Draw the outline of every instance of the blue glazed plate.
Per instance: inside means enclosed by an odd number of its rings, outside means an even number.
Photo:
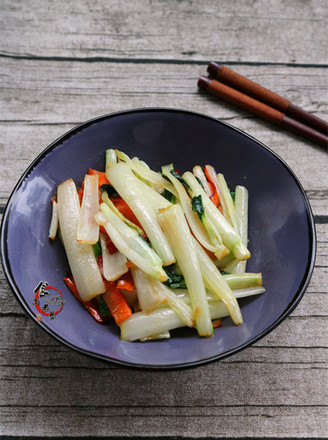
[[[43,151],[34,161],[19,180],[9,200],[4,214],[1,231],[1,255],[6,276],[18,300],[29,315],[45,330],[59,341],[85,354],[124,365],[147,368],[173,368],[197,365],[222,358],[237,352],[253,343],[277,326],[296,306],[305,292],[311,277],[315,258],[315,228],[309,203],[303,190],[295,175],[279,157],[258,141],[233,127],[208,116],[186,111],[167,109],[139,109],[102,116],[80,125],[66,133]],[[70,177],[79,185],[89,167],[104,169],[104,150],[114,146],[144,160],[155,170],[159,170],[161,165],[173,162],[180,171],[191,170],[195,164],[210,164],[225,175],[228,184],[232,189],[238,184],[247,186],[250,196],[249,232],[251,257],[247,270],[251,272],[262,272],[264,285],[267,290],[264,295],[241,301],[244,324],[236,327],[229,318],[223,319],[223,326],[215,331],[214,337],[206,339],[198,337],[195,330],[183,329],[172,331],[170,340],[128,343],[120,340],[118,328],[113,324],[98,325],[66,287],[63,278],[69,270],[65,254],[58,239],[50,243],[48,236],[51,208],[50,199],[55,195],[57,185]],[[40,294],[41,282],[46,295]],[[52,309],[53,316],[44,314]],[[47,307],[46,298],[51,299]]]

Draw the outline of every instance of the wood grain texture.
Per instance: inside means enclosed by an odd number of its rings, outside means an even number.
[[[80,58],[97,62],[103,60],[148,60],[159,59],[175,63],[193,60],[201,60],[206,62],[214,57],[218,60],[237,62],[278,63],[296,63],[308,65],[327,63],[327,53],[325,47],[325,33],[319,31],[324,25],[327,12],[327,3],[322,1],[282,0],[267,3],[260,0],[222,0],[219,4],[214,0],[197,1],[161,0],[141,0],[125,3],[124,8],[119,0],[109,1],[58,2],[32,0],[25,2],[7,0],[1,3],[3,12],[1,26],[4,40],[2,53],[6,55],[49,58],[53,57],[74,59]]]
[[[207,61],[217,60],[327,121],[327,73],[328,57],[326,39],[327,2],[320,0],[298,0],[267,2],[263,0],[206,0],[199,2],[188,0],[139,0],[123,3],[116,0],[73,1],[5,0],[1,4],[0,72],[1,76],[0,139],[0,216],[16,182],[33,159],[51,142],[79,123],[102,114],[146,106],[180,108],[201,112],[224,120],[258,139],[273,150],[290,166],[304,187],[314,213],[318,238],[316,265],[310,284],[300,304],[280,326],[252,346],[232,357],[193,369],[162,372],[137,371],[102,362],[80,354],[58,343],[29,319],[10,291],[2,269],[0,269],[0,389],[1,435],[10,437],[111,437],[250,438],[327,438],[328,374],[328,300],[328,156],[325,150],[197,90],[197,78],[206,72]]]

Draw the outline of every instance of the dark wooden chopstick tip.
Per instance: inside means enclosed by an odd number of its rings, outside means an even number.
[[[198,86],[200,89],[207,90],[208,86],[210,85],[211,81],[208,77],[204,76],[200,76],[198,80]]]
[[[222,68],[224,66],[217,64],[219,63],[211,62],[210,62],[207,68],[207,71],[210,75],[215,76],[217,75]]]

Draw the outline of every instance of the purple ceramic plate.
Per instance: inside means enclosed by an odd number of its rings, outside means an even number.
[[[139,109],[102,116],[77,126],[50,145],[36,158],[19,180],[9,200],[4,214],[1,231],[1,255],[6,276],[18,300],[26,311],[44,330],[66,345],[86,354],[123,365],[148,368],[173,368],[197,365],[222,358],[243,349],[265,335],[281,322],[298,304],[309,283],[315,261],[315,227],[309,203],[299,181],[287,165],[274,153],[258,141],[235,128],[208,116],[186,111],[167,109]],[[262,272],[266,294],[241,301],[244,324],[236,327],[229,318],[223,319],[223,326],[216,330],[214,337],[206,339],[198,337],[194,329],[182,329],[171,332],[171,340],[129,343],[120,340],[118,328],[113,324],[98,325],[66,287],[63,278],[69,270],[65,254],[59,241],[49,242],[48,233],[51,210],[50,198],[56,193],[56,186],[70,176],[79,185],[88,168],[104,169],[104,149],[114,147],[145,160],[154,170],[159,170],[161,165],[173,162],[180,171],[191,170],[195,164],[212,164],[218,172],[223,172],[231,189],[238,184],[247,186],[250,196],[249,232],[251,257],[247,270],[251,272]],[[49,295],[37,294],[43,281],[42,289]]]

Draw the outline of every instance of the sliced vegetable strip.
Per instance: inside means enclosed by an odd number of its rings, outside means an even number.
[[[217,174],[213,166],[207,165],[206,164],[205,169],[206,175],[210,178],[215,188],[215,190],[218,194],[221,202],[222,210],[224,216],[229,222],[233,226],[237,233],[239,233],[237,218],[235,211],[234,204],[231,194],[224,177],[223,174]]]
[[[143,166],[131,160],[128,155],[120,151],[116,150],[117,155],[119,159],[123,161],[139,176],[145,180],[157,185],[161,187],[166,189],[175,195],[177,195],[173,186],[165,179],[158,173],[152,170],[148,167]]]
[[[133,341],[151,336],[155,333],[161,333],[185,326],[184,321],[177,315],[175,311],[167,307],[163,307],[148,314],[141,312],[135,313],[120,325],[121,331],[121,339],[125,341]],[[209,304],[209,309],[210,319],[219,319],[230,315],[224,303],[220,301]]]
[[[152,281],[153,277],[150,276],[137,268],[133,268],[135,269],[131,269],[133,280],[135,284],[138,298],[141,309],[146,313],[149,313],[154,310],[160,305],[167,302],[165,295],[161,292],[155,289]]]
[[[49,231],[49,238],[52,240],[54,240],[56,236],[58,228],[58,205],[56,201],[54,200],[52,200],[52,213],[50,226]]]
[[[196,178],[199,179],[200,182],[204,190],[208,196],[209,197],[213,196],[212,195],[212,191],[209,185],[209,182],[208,182],[202,169],[199,165],[198,165],[193,168],[193,173]]]
[[[138,233],[134,228],[132,228],[122,221],[121,218],[116,215],[115,211],[112,211],[107,204],[103,203],[100,206],[101,213],[105,216],[108,221],[114,225],[126,242],[128,246],[149,262],[156,267],[161,268],[162,266],[162,261],[156,253],[148,244]]]
[[[167,280],[167,276],[163,269],[159,265],[155,265],[141,256],[129,246],[120,233],[114,225],[114,224],[107,220],[103,213],[99,212],[95,216],[96,221],[101,225],[104,226],[107,233],[118,250],[120,252],[126,256],[128,260],[129,260],[145,272],[158,279],[163,282]]]
[[[197,254],[201,272],[207,288],[213,292],[220,299],[224,302],[233,320],[236,325],[240,325],[243,321],[239,305],[237,301],[230,288],[221,274],[213,262],[206,253],[196,240],[192,241]]]
[[[94,169],[90,168],[89,167],[88,174],[89,175],[97,175],[98,177],[98,185],[99,189],[102,185],[106,184],[109,184],[109,182],[106,176],[105,172],[98,171]]]
[[[199,217],[197,213],[192,209],[191,201],[185,189],[180,181],[170,172],[173,168],[173,165],[169,165],[162,167],[162,172],[172,183],[175,188],[179,198],[179,200],[190,227],[193,233],[197,239],[205,248],[214,253],[218,251],[218,247],[214,247],[211,243],[207,232],[205,228],[201,222]]]
[[[129,271],[126,265],[127,259],[124,255],[117,251],[114,253],[110,253],[108,249],[107,240],[106,236],[101,232],[100,239],[102,252],[103,268],[103,274],[104,278],[108,281],[114,281],[120,278],[124,274]]]
[[[206,178],[207,178],[209,187],[210,187],[210,194],[209,196],[211,200],[217,208],[219,208],[221,212],[222,212],[220,196],[219,197],[218,189],[216,183],[213,179],[213,175],[210,171],[208,167],[209,166],[205,166],[204,170]],[[216,173],[214,176],[216,180]]]
[[[90,301],[82,301],[81,297],[80,296],[75,283],[73,279],[65,276],[64,280],[67,286],[74,295],[84,306],[96,321],[101,324],[105,323],[106,321],[100,314],[98,310],[97,304],[95,299],[94,299]]]
[[[106,292],[102,296],[108,307],[108,308],[116,323],[116,324],[120,324],[132,315],[132,311],[124,297],[116,286],[114,282],[108,282],[105,283],[106,287]]]
[[[250,254],[248,250],[242,242],[241,238],[230,224],[210,200],[203,189],[201,187],[192,173],[186,172],[183,177],[189,185],[192,193],[194,197],[201,194],[205,210],[205,214],[215,227],[219,236],[222,237],[223,242],[238,259],[242,260],[250,258]]]
[[[129,226],[137,231],[140,236],[146,236],[138,220],[128,205],[124,200],[120,198],[111,200],[106,192],[102,192],[102,199],[115,214],[125,223]]]
[[[200,269],[198,258],[194,248],[192,236],[180,205],[173,205],[161,211],[158,216],[160,224],[164,231],[175,254],[177,261],[185,280],[191,299],[193,315],[199,335],[204,336],[211,336],[213,333],[213,327],[211,322],[205,289]]]
[[[91,175],[86,175],[84,181],[84,189],[81,208],[80,211],[77,232],[77,241],[87,244],[94,244],[98,241],[99,237],[99,227],[95,221],[94,218],[95,213],[99,211],[98,179],[98,174]]]
[[[164,265],[168,265],[175,262],[175,258],[167,240],[157,221],[156,216],[149,201],[144,197],[140,186],[140,182],[127,165],[122,163],[111,165],[106,172],[107,177],[120,195],[128,204],[140,222],[150,241],[154,249],[161,259]]]
[[[246,247],[248,244],[248,192],[246,188],[238,185],[235,190],[235,202],[234,202],[237,219],[239,229],[241,238]],[[246,267],[247,263],[246,261],[239,261],[231,271],[234,273],[242,273],[246,271]]]
[[[87,301],[104,292],[105,288],[97,263],[93,250],[91,245],[78,242],[76,238],[80,207],[76,187],[73,180],[69,179],[64,182],[58,187],[57,196],[59,223],[62,239],[73,277],[82,300]]]

